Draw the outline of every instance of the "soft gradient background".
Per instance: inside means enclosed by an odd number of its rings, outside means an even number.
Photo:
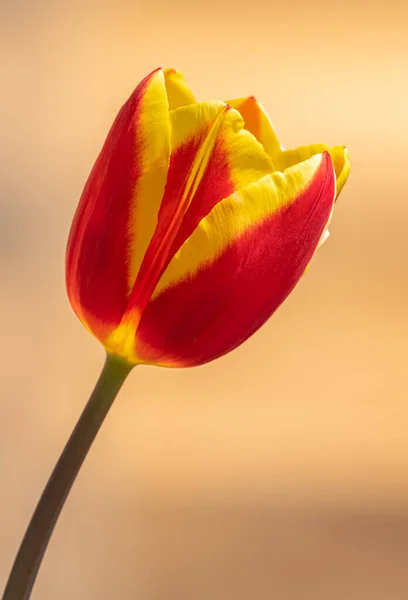
[[[408,392],[407,377],[408,326],[407,157],[408,123],[408,8],[404,0],[336,2],[328,0],[272,2],[156,0],[126,1],[0,0],[1,112],[0,177],[1,376],[0,381],[0,588],[4,581],[29,518],[45,482],[85,402],[103,362],[103,351],[76,319],[67,302],[64,286],[64,251],[70,221],[87,176],[115,114],[142,76],[160,65],[182,69],[200,99],[256,94],[269,110],[287,147],[318,141],[349,145],[353,173],[337,207],[331,238],[289,300],[260,332],[232,354],[204,367],[184,372],[141,367],[132,374],[89,456],[60,519],[33,594],[35,600],[389,600],[405,600],[408,587]]]

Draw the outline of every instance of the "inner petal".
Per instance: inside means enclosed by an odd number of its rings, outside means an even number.
[[[275,157],[276,165],[279,170],[284,170],[296,164],[304,161],[317,154],[328,151],[332,161],[336,176],[336,184],[337,196],[339,195],[349,175],[350,165],[347,147],[340,145],[332,147],[325,144],[313,144],[308,146],[304,146],[294,149],[284,151]]]
[[[243,118],[245,123],[245,129],[252,133],[263,146],[266,152],[270,157],[273,163],[275,155],[279,154],[283,151],[283,147],[280,141],[270,118],[264,107],[253,95],[249,97],[236,99],[227,101],[229,105],[239,111]]]

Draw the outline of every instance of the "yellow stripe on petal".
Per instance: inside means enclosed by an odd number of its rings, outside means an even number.
[[[283,147],[280,141],[270,118],[264,107],[254,96],[245,98],[241,98],[227,101],[229,105],[239,111],[243,118],[245,123],[245,129],[252,133],[263,146],[266,152],[274,163],[274,157],[283,151]]]
[[[330,154],[336,175],[336,190],[338,196],[346,182],[350,171],[350,164],[348,150],[345,146],[340,145],[332,147],[322,144],[315,144],[307,146],[303,146],[296,149],[286,150],[275,157],[276,165],[277,169],[283,170],[295,164],[303,161],[314,155],[326,151]]]
[[[176,109],[180,107],[195,103],[195,99],[194,95],[190,89],[183,76],[180,72],[170,68],[164,70],[165,81],[170,111],[171,110]]]
[[[132,289],[144,256],[157,224],[158,215],[165,187],[170,157],[170,123],[168,102],[163,71],[159,70],[153,74],[146,87],[136,127],[137,144],[140,150],[135,159],[135,168],[138,172],[137,184],[134,194],[133,209],[130,220],[129,268],[128,283],[130,293]]]
[[[135,342],[137,329],[141,318],[139,311],[135,310],[127,315],[127,319],[125,322],[121,322],[104,341],[104,348],[110,353],[123,357],[131,363],[135,364],[139,362],[138,357],[135,351]]]
[[[174,256],[155,289],[152,298],[156,297],[167,288],[171,287],[179,282],[190,278],[205,265],[214,261],[222,254],[224,250],[239,239],[245,232],[293,203],[306,191],[321,168],[327,165],[327,154],[313,156],[303,163],[292,166],[284,173],[276,172],[261,179],[234,193],[229,197],[217,204],[207,216],[201,222],[189,238]],[[330,192],[334,200],[335,189]]]

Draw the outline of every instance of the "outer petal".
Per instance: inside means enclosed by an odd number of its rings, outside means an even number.
[[[163,72],[158,69],[143,80],[120,111],[108,135],[107,139],[88,179],[72,224],[66,255],[66,278],[68,295],[74,310],[87,328],[103,341],[120,322],[143,256],[155,228],[159,208],[165,187],[170,151],[170,128],[167,97]]]
[[[314,145],[304,146],[294,149],[284,151],[275,157],[275,162],[276,166],[279,170],[283,170],[295,164],[303,161],[314,155],[325,151],[329,152],[332,160],[336,175],[336,187],[338,196],[347,180],[350,170],[350,162],[347,147],[340,145],[332,147],[322,144],[312,144]]]
[[[193,94],[181,73],[171,68],[169,68],[164,70],[165,81],[169,104],[169,109],[171,110],[194,103],[195,103],[195,98]]]
[[[270,118],[263,106],[257,100],[254,96],[242,98],[227,101],[229,105],[239,111],[244,120],[246,129],[253,134],[262,145],[267,153],[275,163],[274,155],[281,153],[283,148],[279,140],[274,127]]]
[[[217,204],[237,190],[263,177],[273,170],[271,162],[262,147],[253,136],[243,129],[243,120],[239,113],[222,102],[208,102],[189,105],[170,112],[171,130],[171,156],[167,182],[158,217],[157,227],[146,252],[120,325],[104,344],[111,351],[125,356],[130,360],[136,361],[134,354],[134,340],[139,320],[161,276],[172,258],[199,223]]]
[[[165,366],[190,366],[202,364],[225,354],[240,344],[260,327],[278,307],[297,283],[316,249],[332,209],[335,193],[335,179],[332,165],[328,152],[292,167],[283,174],[275,172],[235,193],[215,206],[173,258],[158,285],[141,319],[137,333],[136,353],[139,360]]]

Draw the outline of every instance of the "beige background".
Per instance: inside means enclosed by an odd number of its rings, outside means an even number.
[[[182,69],[200,99],[256,94],[269,110],[287,147],[317,141],[349,145],[353,173],[338,205],[330,240],[289,300],[260,332],[232,354],[204,367],[183,372],[140,367],[131,376],[93,448],[63,512],[33,594],[34,600],[266,600],[401,600],[407,598],[408,518],[407,270],[408,9],[405,2],[323,1],[250,2],[116,1],[0,0],[1,112],[0,177],[1,373],[0,382],[0,588],[4,581],[30,515],[48,475],[89,394],[103,361],[103,352],[75,318],[65,297],[63,264],[67,231],[82,187],[115,113],[143,75],[160,65]]]

